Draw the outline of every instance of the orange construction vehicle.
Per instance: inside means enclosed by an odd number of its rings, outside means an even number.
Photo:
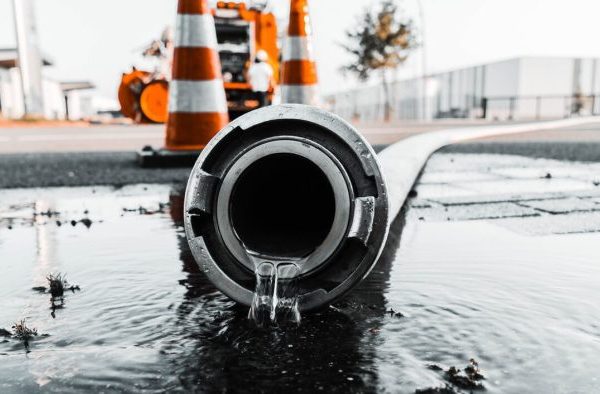
[[[215,23],[219,53],[230,118],[233,119],[258,107],[259,104],[247,80],[246,72],[258,51],[263,49],[268,55],[268,61],[273,69],[274,80],[268,94],[268,100],[272,101],[275,87],[279,82],[280,59],[277,41],[278,32],[275,16],[260,6],[246,7],[245,3],[219,1],[213,12]],[[168,81],[171,72],[149,72],[135,69],[131,73],[123,74],[119,92],[119,98],[122,114],[138,123],[165,123],[168,116]],[[144,54],[163,56],[173,52],[166,50],[152,52],[152,48],[161,44],[168,49],[169,43],[163,36],[162,42],[155,42]]]

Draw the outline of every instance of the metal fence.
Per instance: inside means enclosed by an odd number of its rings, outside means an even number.
[[[556,95],[489,97],[477,97],[470,95],[460,97],[454,96],[451,104],[439,96],[423,98],[415,97],[397,99],[391,102],[391,120],[400,120],[447,119],[453,118],[458,119],[519,120],[531,120],[565,118],[573,116],[600,115],[600,95]],[[383,121],[385,116],[385,105],[381,99],[358,103],[356,100],[347,101],[343,104],[332,102],[331,109],[344,118],[363,121]]]
[[[550,95],[546,96],[523,96],[501,97],[485,97],[481,99],[480,110],[482,119],[505,119],[509,120],[524,119],[536,119],[566,117],[578,115],[595,115],[600,113],[599,102],[599,96],[593,95],[573,95],[567,96]]]

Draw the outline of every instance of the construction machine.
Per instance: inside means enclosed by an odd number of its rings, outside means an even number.
[[[273,100],[275,89],[279,81],[280,61],[276,17],[262,5],[253,5],[248,8],[244,2],[229,2],[219,1],[213,11],[215,23],[219,54],[230,119],[235,118],[258,107],[259,103],[248,81],[246,73],[257,52],[263,49],[268,55],[268,62],[273,69],[274,80],[268,94],[269,102]],[[170,68],[163,66],[153,72],[134,69],[129,73],[124,73],[119,90],[119,98],[122,114],[138,123],[165,123],[168,116],[168,81],[170,77]],[[144,55],[157,57],[163,65],[171,65],[173,39],[164,34],[160,41],[155,41],[144,51]]]

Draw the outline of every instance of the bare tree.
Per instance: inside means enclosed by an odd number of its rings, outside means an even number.
[[[369,79],[373,73],[379,73],[383,84],[385,99],[385,120],[389,122],[391,115],[391,92],[388,72],[395,69],[406,61],[411,50],[418,46],[414,31],[412,20],[404,15],[401,9],[394,0],[382,0],[375,10],[365,9],[362,16],[354,27],[346,31],[346,43],[341,46],[354,57],[351,64],[343,67],[343,71],[348,71],[357,75],[360,80],[365,81]]]

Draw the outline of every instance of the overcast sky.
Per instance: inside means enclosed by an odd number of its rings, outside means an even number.
[[[431,72],[524,55],[538,55],[600,57],[600,0],[422,0],[425,17],[424,36],[427,70]],[[173,24],[177,0],[36,0],[38,25],[42,49],[56,64],[45,71],[47,75],[60,80],[90,80],[98,86],[98,95],[115,98],[121,72],[128,70],[133,63],[141,64],[140,48],[158,36],[166,24]],[[337,44],[344,39],[343,31],[351,26],[364,9],[375,1],[367,0],[312,0],[310,4],[315,35],[314,39],[322,91],[327,92],[342,90],[356,83],[350,79],[345,80],[338,69],[349,59]],[[15,38],[12,11],[12,0],[0,0],[0,47],[15,47]],[[412,60],[405,65],[399,76],[411,76],[421,73],[421,53],[415,52]],[[420,26],[417,0],[400,1],[408,15]],[[272,0],[279,13],[283,13],[288,0]]]

